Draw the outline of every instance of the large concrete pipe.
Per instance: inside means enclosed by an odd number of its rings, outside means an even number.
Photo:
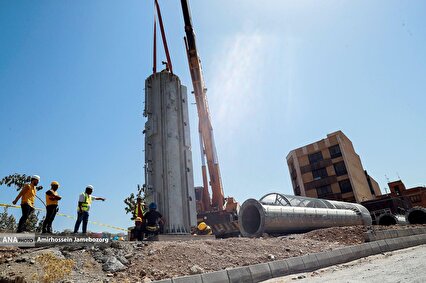
[[[377,225],[382,225],[386,226],[395,225],[406,225],[407,223],[405,216],[401,215],[396,215],[389,213],[384,213],[377,217],[376,222]]]
[[[408,222],[411,224],[426,224],[426,209],[422,207],[414,207],[407,212],[406,217],[407,222]]]
[[[370,214],[366,208],[358,204],[324,200],[318,199],[295,196],[291,196],[274,193],[265,196],[259,201],[252,199],[246,200],[241,206],[239,214],[239,223],[241,234],[245,237],[259,237],[264,233],[279,234],[283,234],[299,232],[305,232],[316,229],[340,226],[363,225],[372,225],[372,220]]]

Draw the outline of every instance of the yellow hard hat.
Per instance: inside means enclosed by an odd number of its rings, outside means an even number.
[[[59,187],[59,183],[56,181],[52,181],[51,184],[51,186],[55,185]]]
[[[204,222],[202,222],[198,224],[198,230],[202,231],[206,229],[207,228],[207,224]]]
[[[141,217],[137,217],[135,220],[135,222],[142,222],[142,218]]]

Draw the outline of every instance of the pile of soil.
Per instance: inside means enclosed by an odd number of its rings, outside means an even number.
[[[134,242],[115,242],[108,247],[92,246],[87,246],[71,249],[64,247],[35,248],[27,249],[12,248],[8,249],[0,249],[0,279],[13,279],[22,276],[29,283],[36,274],[42,275],[43,271],[37,263],[36,256],[44,252],[52,253],[58,257],[58,261],[70,259],[74,261],[75,265],[71,273],[60,282],[147,282],[186,275],[202,273],[266,262],[323,251],[327,251],[340,247],[357,244],[364,242],[364,233],[368,229],[362,226],[350,226],[315,230],[304,234],[297,234],[274,237],[266,235],[260,238],[243,238],[213,239],[190,241]],[[373,226],[373,229],[403,229],[417,226],[391,226],[385,227]]]

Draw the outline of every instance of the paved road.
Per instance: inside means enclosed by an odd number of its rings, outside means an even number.
[[[421,283],[426,282],[426,245],[423,245],[415,247],[381,254],[364,258],[344,264],[330,267],[312,272],[296,274],[264,281],[264,283],[282,283],[286,282],[301,283],[346,282],[350,283],[359,282],[377,283],[394,282]]]

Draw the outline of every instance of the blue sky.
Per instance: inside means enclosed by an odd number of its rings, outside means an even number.
[[[386,187],[386,174],[391,181],[400,177],[408,187],[425,185],[426,135],[426,20],[424,16],[426,1],[322,1],[192,0],[191,5],[198,46],[203,66],[225,193],[241,202],[250,197],[258,198],[271,191],[293,193],[285,158],[290,150],[323,138],[330,132],[341,130],[352,140],[365,168],[378,182],[382,189]],[[152,45],[153,1],[0,1],[0,177],[13,173],[40,174],[45,188],[53,179],[61,182],[61,212],[74,215],[78,196],[87,184],[94,184],[94,194],[106,197],[108,202],[95,203],[90,216],[92,220],[122,227],[132,225],[121,201],[143,183],[143,118],[144,81],[152,72]],[[183,42],[184,32],[180,1],[160,0],[174,71],[188,87],[192,90]],[[195,184],[201,184],[196,108],[190,108]],[[15,196],[15,190],[3,187],[0,191],[0,203],[11,203]],[[59,229],[72,228],[74,221],[64,218],[58,218],[53,225]],[[100,231],[106,229],[92,225],[90,229]],[[163,53],[159,51],[159,59],[165,59]]]

